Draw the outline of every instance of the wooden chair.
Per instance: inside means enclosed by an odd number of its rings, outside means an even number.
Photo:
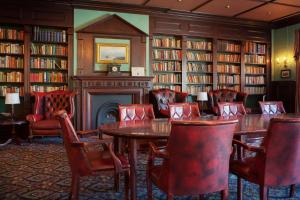
[[[246,110],[243,104],[244,103],[234,102],[221,102],[219,103],[218,104],[218,115],[221,116],[225,117],[229,116],[233,116],[244,115],[246,114]]]
[[[263,114],[277,114],[286,113],[285,108],[284,110],[283,102],[281,101],[259,101],[259,103],[262,115]]]
[[[231,147],[233,135],[237,120],[194,121],[188,120],[178,121],[174,120],[172,124],[171,132],[166,149],[162,150],[157,147],[152,143],[150,143],[151,149],[148,162],[147,179],[148,199],[152,199],[152,182],[161,190],[167,193],[168,200],[173,199],[174,195],[201,195],[222,190],[222,199],[228,199],[228,181],[229,159],[231,152]],[[155,158],[162,158],[164,162],[160,165],[154,165]]]
[[[232,160],[230,164],[230,171],[238,176],[238,200],[242,199],[242,190],[241,177],[260,186],[260,200],[266,200],[267,198],[268,187],[283,186],[291,185],[290,196],[292,197],[295,192],[295,184],[300,183],[300,176],[299,172],[300,160],[300,148],[299,144],[300,138],[300,118],[292,118],[284,117],[282,118],[272,118],[270,122],[267,134],[261,146],[259,147],[253,147],[234,140],[234,144],[238,145],[247,150],[252,152],[256,152],[256,156],[239,160]]]
[[[200,116],[199,108],[197,103],[170,103],[169,106],[170,113],[169,115],[171,119],[186,119],[199,118]]]
[[[107,147],[103,147],[104,151],[99,149],[99,145],[105,146],[106,144],[99,140],[98,142],[81,142],[78,137],[71,122],[69,117],[65,111],[60,111],[55,114],[60,123],[63,133],[63,138],[72,174],[71,199],[78,200],[80,177],[85,176],[94,176],[99,175],[99,172],[110,171],[114,172],[116,174],[125,173],[125,196],[128,200],[129,188],[129,171],[130,167],[128,162],[126,158],[122,156],[115,154],[112,148],[111,142]]]

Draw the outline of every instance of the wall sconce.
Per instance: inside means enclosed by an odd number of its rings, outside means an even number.
[[[285,57],[280,57],[282,58],[278,57],[276,59],[276,63],[279,65],[283,66],[285,69],[288,68],[288,58],[284,56]]]

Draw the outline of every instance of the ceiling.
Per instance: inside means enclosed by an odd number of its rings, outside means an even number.
[[[187,12],[207,14],[221,16],[233,17],[235,18],[246,19],[262,21],[272,22],[289,17],[296,15],[300,13],[300,0],[97,0],[100,2],[104,2],[124,4],[135,5],[145,7],[149,7],[164,8],[168,10],[178,10]]]

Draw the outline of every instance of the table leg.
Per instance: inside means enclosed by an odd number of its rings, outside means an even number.
[[[18,137],[17,136],[15,128],[15,125],[12,125],[12,138],[15,143],[15,144],[20,145],[20,141]]]
[[[129,139],[129,154],[130,172],[130,184],[131,200],[136,200],[137,191],[136,176],[137,158],[137,148],[136,139]]]

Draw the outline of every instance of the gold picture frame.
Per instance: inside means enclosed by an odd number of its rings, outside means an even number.
[[[103,64],[115,63],[118,64],[128,64],[129,62],[129,46],[128,44],[108,43],[96,43],[96,63]]]

